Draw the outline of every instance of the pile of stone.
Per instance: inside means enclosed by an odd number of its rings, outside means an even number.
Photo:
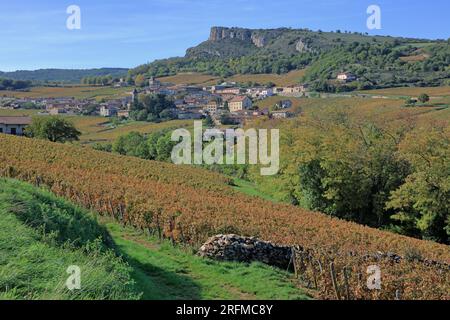
[[[231,234],[233,235],[218,235],[211,238],[201,247],[198,254],[203,257],[209,258],[222,261],[227,261],[248,262],[257,261],[276,267],[285,269],[289,268],[292,255],[292,251],[291,247],[277,245],[270,242],[261,241],[253,237],[243,237]]]
[[[226,235],[221,234],[210,238],[200,249],[198,254],[201,256],[221,261],[228,261],[247,262],[258,261],[276,267],[284,269],[288,269],[293,267],[292,257],[294,251],[298,253],[306,251],[300,246],[292,247],[279,245],[269,242],[259,240],[253,237],[244,237],[232,234]],[[382,252],[376,252],[378,253],[362,255],[362,258],[366,260],[388,260],[394,263],[400,263],[404,260],[412,260],[391,252],[384,253]],[[444,262],[441,262],[417,257],[413,259],[428,266],[450,271],[450,265]],[[347,253],[352,256],[359,256],[354,252]]]

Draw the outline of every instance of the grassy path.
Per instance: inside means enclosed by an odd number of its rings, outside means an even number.
[[[234,184],[233,189],[240,192],[250,196],[258,197],[263,199],[277,203],[281,203],[285,201],[281,200],[282,195],[275,190],[270,190],[268,193],[267,190],[263,190],[254,183],[243,179],[233,178],[233,182]]]
[[[180,247],[174,249],[169,242],[158,243],[156,239],[150,238],[131,228],[124,228],[114,222],[108,221],[105,223],[119,250],[134,270],[133,277],[137,283],[138,290],[143,292],[142,298],[148,300],[173,299],[233,299],[246,300],[269,299],[309,299],[303,290],[295,285],[290,274],[280,270],[258,263],[247,264],[227,262],[218,262],[198,257],[188,250]]]

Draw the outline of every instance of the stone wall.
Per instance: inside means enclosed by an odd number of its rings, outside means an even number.
[[[228,261],[247,262],[258,261],[276,267],[284,269],[293,268],[291,263],[292,255],[294,251],[293,247],[277,245],[273,243],[259,240],[253,237],[244,237],[232,234],[227,235],[219,235],[211,237],[200,249],[198,254],[201,256],[221,261]],[[394,263],[400,263],[404,260],[415,260],[423,264],[431,267],[435,267],[439,269],[450,270],[450,265],[444,262],[425,259],[421,257],[403,257],[395,253],[389,252],[385,253],[381,252],[376,252],[378,253],[362,255],[362,258],[370,261],[377,260],[388,260]],[[306,251],[305,249],[296,245],[295,250],[297,253]],[[356,253],[347,253],[352,256]]]

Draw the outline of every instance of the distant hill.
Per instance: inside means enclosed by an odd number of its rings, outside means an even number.
[[[128,69],[120,68],[101,68],[97,69],[41,69],[33,71],[28,71],[22,70],[11,72],[0,72],[0,78],[5,78],[15,80],[24,80],[36,82],[57,82],[76,83],[80,83],[81,79],[87,77],[105,76],[110,75],[113,77],[123,77],[127,75]]]
[[[187,49],[186,56],[160,60],[140,66],[130,71],[132,75],[143,74],[150,76],[168,76],[183,72],[198,72],[225,78],[237,74],[284,74],[290,71],[309,67],[303,80],[311,84],[319,91],[348,91],[356,89],[381,88],[396,86],[436,86],[450,83],[450,46],[448,41],[384,36],[370,36],[366,34],[337,31],[333,32],[312,31],[308,29],[292,29],[288,28],[270,29],[255,29],[212,27],[209,39],[194,47]],[[331,83],[339,72],[353,72],[360,80],[349,86],[343,85],[335,86]]]
[[[204,56],[209,57],[220,57],[224,58],[237,57],[248,54],[256,54],[295,55],[304,53],[321,52],[330,50],[341,44],[349,44],[354,42],[369,43],[373,41],[393,43],[396,39],[403,41],[413,41],[413,39],[385,37],[386,36],[370,36],[359,33],[325,32],[319,31],[312,31],[308,29],[292,29],[288,28],[270,29],[250,29],[236,28],[212,27],[209,39],[197,46],[187,50],[186,58],[196,58]],[[427,40],[419,40],[422,42]]]

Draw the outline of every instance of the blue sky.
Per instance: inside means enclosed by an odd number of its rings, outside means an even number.
[[[184,55],[186,49],[206,40],[211,26],[236,26],[254,28],[268,28],[283,27],[319,29],[326,31],[338,29],[388,35],[396,35],[425,38],[450,38],[450,0],[419,1],[415,0],[222,0],[55,0],[0,0],[0,70],[5,71],[51,68],[133,67],[155,59]],[[366,26],[366,8],[373,4],[380,5],[382,12],[382,30],[369,31]],[[66,23],[68,16],[66,10],[69,5],[78,5],[81,9],[81,30],[67,30]]]

